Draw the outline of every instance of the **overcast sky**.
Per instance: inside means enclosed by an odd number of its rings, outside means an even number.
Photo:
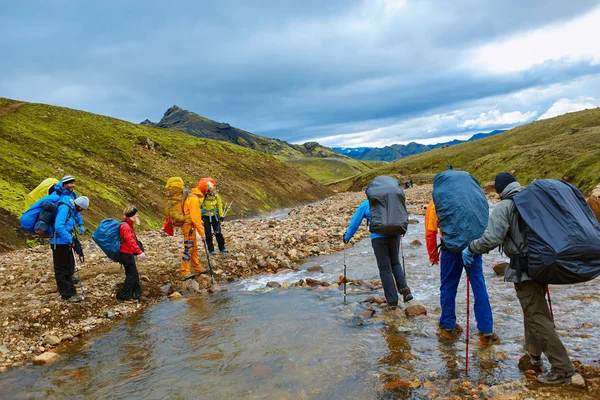
[[[407,142],[433,143],[503,128],[600,105],[600,9],[597,0],[508,0],[499,1],[451,0],[322,0],[116,1],[42,0],[3,3],[0,20],[0,97],[65,106],[137,122],[147,119],[158,122],[167,108],[175,104],[205,117],[259,134],[296,143],[316,141],[328,146],[381,146]]]

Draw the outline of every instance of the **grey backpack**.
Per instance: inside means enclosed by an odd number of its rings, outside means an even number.
[[[408,213],[405,204],[405,194],[398,181],[394,178],[387,176],[377,176],[366,189],[366,193],[370,207],[370,231],[381,234],[394,235],[405,235],[408,225]]]

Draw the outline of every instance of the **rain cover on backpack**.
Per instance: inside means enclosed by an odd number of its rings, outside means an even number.
[[[183,180],[179,177],[169,178],[165,186],[165,192],[167,199],[165,207],[165,217],[172,222],[172,226],[180,226],[184,224],[185,220],[185,216],[183,208],[185,199],[187,195]]]
[[[439,225],[442,234],[442,248],[454,252],[461,252],[473,240],[480,238],[483,234],[487,226],[489,214],[489,206],[485,195],[476,178],[464,171],[448,170],[435,175],[432,194]]]
[[[396,235],[404,235],[408,226],[408,214],[405,205],[405,194],[398,181],[394,178],[387,176],[377,176],[366,189],[366,194],[369,201],[370,211],[370,231],[381,234]]]
[[[110,259],[116,262],[120,262],[120,248],[121,244],[120,235],[120,226],[122,222],[115,219],[104,219],[100,224],[92,236],[93,241],[99,246]]]
[[[571,184],[556,180],[537,180],[514,196],[513,200],[525,224],[529,247],[528,258],[528,273],[531,278],[539,282],[551,284],[570,284],[588,281],[600,276],[600,225],[579,190]]]

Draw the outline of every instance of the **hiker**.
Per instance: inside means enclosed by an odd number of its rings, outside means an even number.
[[[134,225],[140,225],[140,220],[138,215],[138,210],[134,205],[129,205],[123,210],[124,220],[120,225],[119,234],[121,241],[119,259],[125,270],[126,277],[121,290],[117,295],[118,302],[128,301],[132,299],[143,300],[142,292],[139,275],[136,265],[136,256],[143,260],[146,258],[141,242],[137,239],[134,229]]]
[[[63,197],[60,202],[57,209],[54,225],[54,235],[50,240],[51,247],[53,254],[54,272],[58,290],[63,301],[76,302],[80,302],[83,298],[77,295],[72,276],[75,271],[75,261],[73,251],[73,247],[74,241],[73,232],[75,228],[75,215],[89,207],[89,200],[85,195],[74,200],[68,197]]]
[[[198,254],[196,232],[200,235],[205,242],[206,239],[201,216],[200,201],[208,190],[208,186],[207,182],[201,180],[198,184],[187,196],[184,203],[183,210],[185,218],[183,225],[181,227],[184,239],[184,249],[181,262],[181,272],[182,280],[190,279],[199,274],[204,272],[199,260]],[[191,272],[190,264],[195,272]]]
[[[479,237],[485,229],[489,210],[487,200],[477,180],[466,172],[447,170],[436,175],[434,182],[433,198],[427,207],[425,218],[425,234],[429,260],[433,264],[440,264],[440,302],[442,310],[439,322],[440,332],[443,337],[457,338],[462,332],[462,327],[456,323],[456,310],[455,303],[458,287],[463,271],[461,252],[473,238]],[[493,316],[483,274],[482,258],[479,254],[471,263],[468,277],[475,298],[474,309],[478,330],[488,343],[497,342],[498,338],[493,329]],[[437,242],[438,232],[441,236],[440,247]]]
[[[515,290],[523,311],[524,319],[525,347],[532,365],[540,370],[543,365],[542,352],[546,355],[552,367],[548,373],[537,377],[538,381],[545,384],[557,384],[571,381],[571,376],[575,373],[574,367],[564,346],[557,334],[554,325],[545,296],[547,285],[532,280],[525,269],[517,273],[516,266],[505,268],[504,275],[505,281],[514,283]],[[524,225],[519,223],[519,212],[511,198],[524,189],[512,174],[504,172],[497,175],[495,179],[495,189],[502,199],[496,206],[489,217],[488,227],[480,238],[474,240],[464,249],[462,257],[465,264],[472,264],[473,260],[501,245],[504,253],[511,258],[511,265],[515,262],[512,256],[528,252],[529,247]]]
[[[413,180],[414,179],[410,178],[410,185],[411,189],[413,186]]]
[[[228,253],[225,247],[225,242],[224,237],[221,231],[221,222],[224,221],[222,200],[220,196],[216,191],[216,186],[213,181],[209,181],[207,177],[206,183],[207,182],[208,189],[204,198],[201,204],[202,219],[205,233],[206,233],[206,241],[210,255],[215,255],[213,240],[212,236],[215,236],[220,253]]]
[[[77,194],[74,192],[75,184],[75,178],[70,175],[65,175],[58,184],[56,184],[53,188],[49,189],[49,194],[55,193],[62,197],[66,196],[74,200],[78,198]],[[85,229],[81,214],[80,212],[75,212],[74,217],[76,225],[79,227],[79,235],[84,235]]]
[[[368,197],[359,206],[353,216],[343,237],[344,243],[348,243],[359,227],[363,219],[367,220],[370,230],[371,243],[374,251],[387,303],[390,310],[395,310],[398,305],[398,291],[402,294],[404,302],[411,301],[413,297],[406,281],[403,267],[400,263],[399,248],[402,234],[386,234],[376,232],[377,228],[373,226],[372,215],[382,216],[380,208],[384,206],[378,204],[377,214],[371,212],[370,201]],[[402,220],[403,228],[397,232],[405,232],[408,224],[408,216],[404,204],[405,198],[399,183],[396,179],[385,176],[379,176],[374,179],[366,190],[368,196],[370,188],[377,188],[381,183],[386,184],[393,188],[399,189],[400,193],[399,203],[390,202],[387,204],[396,204],[398,208],[386,214],[397,216]]]

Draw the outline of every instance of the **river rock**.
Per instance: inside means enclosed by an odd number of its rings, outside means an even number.
[[[588,198],[587,202],[599,222],[600,222],[600,199],[593,195]]]
[[[352,327],[362,326],[364,323],[363,319],[359,316],[354,316],[349,320],[348,325]]]
[[[422,242],[416,239],[412,241],[411,244],[411,245],[416,247],[417,246],[421,246],[422,244]]]
[[[9,354],[10,351],[9,350],[6,345],[0,345],[0,355],[4,355]]]
[[[422,304],[415,301],[412,301],[406,306],[405,311],[406,316],[410,317],[414,317],[420,315],[426,315],[427,311],[426,307],[422,305]]]
[[[169,298],[174,299],[180,298],[182,297],[181,293],[180,293],[176,291],[174,292],[168,296]]]
[[[33,363],[36,365],[41,365],[53,362],[57,360],[59,356],[57,353],[52,352],[48,351],[48,352],[43,353],[33,358]]]
[[[281,284],[280,283],[273,281],[271,281],[266,284],[266,287],[275,288],[280,288],[281,286]]]
[[[361,314],[360,314],[361,316],[366,318],[370,318],[375,314],[375,310],[372,308],[368,308],[364,310],[363,310]]]
[[[418,220],[414,219],[409,219],[408,222],[408,224],[418,224],[419,222]]]
[[[505,262],[501,262],[503,263],[499,263],[493,266],[493,269],[496,275],[503,276],[505,268],[508,267],[509,264]]]
[[[576,374],[572,376],[571,382],[571,386],[572,385],[576,387],[584,388],[586,384],[584,378],[578,373],[576,373]]]
[[[175,291],[170,283],[168,283],[160,287],[160,289],[164,294],[168,295],[167,296],[172,294]]]
[[[321,286],[322,283],[319,281],[314,279],[308,278],[306,280],[306,284],[309,286],[313,287],[314,286]]]
[[[481,394],[484,399],[490,399],[515,397],[520,393],[521,393],[527,390],[523,381],[519,380],[503,384],[491,386],[482,390]]]
[[[44,344],[47,345],[55,346],[61,343],[61,339],[58,336],[54,335],[47,335],[44,340]]]
[[[315,266],[312,266],[307,269],[309,272],[313,272],[324,273],[324,270],[322,266],[318,265],[313,265]]]
[[[378,305],[379,305],[386,302],[385,298],[384,298],[380,296],[371,296],[361,302],[363,303],[374,303]]]

